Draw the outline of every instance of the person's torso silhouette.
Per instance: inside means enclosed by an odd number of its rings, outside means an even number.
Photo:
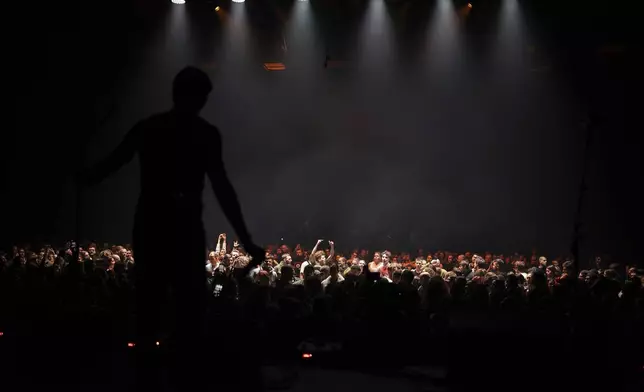
[[[134,245],[137,258],[137,266],[149,262],[147,253],[162,244],[166,258],[155,262],[157,267],[162,263],[186,262],[177,259],[192,257],[186,252],[199,252],[199,265],[202,269],[205,258],[205,243],[202,219],[202,196],[206,173],[214,174],[224,170],[221,158],[221,139],[216,128],[197,116],[192,116],[172,111],[153,116],[141,122],[131,131],[137,147],[141,176],[141,188],[136,212],[134,228]]]
[[[138,212],[144,212],[146,207],[151,210],[168,209],[176,211],[179,218],[189,221],[201,221],[201,199],[205,180],[206,168],[210,161],[221,162],[221,141],[217,129],[199,117],[182,116],[174,110],[151,117],[139,124],[136,131],[140,139],[139,156],[141,175],[141,192],[139,200]]]

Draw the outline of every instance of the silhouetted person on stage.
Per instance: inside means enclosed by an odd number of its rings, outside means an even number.
[[[173,108],[169,111],[155,115],[136,124],[112,154],[80,177],[81,182],[87,184],[97,183],[127,163],[138,153],[141,173],[141,190],[136,211],[133,235],[137,320],[137,335],[136,350],[143,354],[137,366],[141,389],[145,387],[146,379],[154,379],[153,373],[146,376],[142,373],[153,367],[153,356],[146,356],[146,352],[156,349],[161,304],[165,301],[169,288],[173,293],[175,313],[171,317],[175,323],[172,356],[180,363],[179,372],[183,390],[190,390],[190,384],[204,381],[205,374],[195,374],[202,365],[213,366],[201,354],[204,304],[207,298],[204,265],[206,258],[206,245],[202,219],[202,193],[206,174],[209,176],[213,189],[226,216],[232,225],[245,249],[253,259],[252,264],[259,263],[264,256],[264,251],[254,244],[244,222],[236,193],[227,176],[222,158],[222,142],[218,129],[198,115],[206,103],[213,86],[205,73],[193,67],[187,67],[177,74],[173,83]]]

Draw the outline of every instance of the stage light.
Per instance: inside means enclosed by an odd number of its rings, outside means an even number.
[[[126,345],[130,348],[131,348],[135,347],[135,343],[130,342]]]
[[[4,332],[0,332],[0,336],[1,338],[4,334]]]
[[[159,346],[160,344],[160,343],[158,340],[156,343],[156,346]]]
[[[471,3],[468,3],[467,7],[471,9],[473,7]]]
[[[220,11],[220,7],[218,6],[216,6],[215,9],[216,12],[219,12]]]
[[[302,353],[302,358],[307,359],[313,358],[312,357],[313,355],[309,353],[304,353],[303,355]]]
[[[231,0],[235,3],[241,3],[245,2],[245,0]]]
[[[174,4],[180,5],[185,4],[185,0],[172,0],[170,1]]]

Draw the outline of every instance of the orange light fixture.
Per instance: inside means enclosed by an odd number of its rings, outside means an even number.
[[[264,63],[264,66],[265,70],[270,71],[282,71],[286,69],[286,66],[282,63]]]

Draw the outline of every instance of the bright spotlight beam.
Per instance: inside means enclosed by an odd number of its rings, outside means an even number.
[[[281,45],[282,53],[276,58],[282,58],[291,70],[296,69],[319,69],[322,63],[321,57],[325,54],[316,43],[316,22],[310,3],[298,1],[293,3],[291,9],[286,12],[280,14],[283,23],[282,28],[282,36]]]
[[[429,65],[432,70],[443,74],[452,72],[455,66],[459,63],[462,53],[462,38],[460,30],[458,15],[455,11],[451,0],[437,0],[434,12],[428,33],[428,55]]]
[[[246,4],[241,6],[233,6],[226,12],[222,12],[219,14],[226,14],[225,21],[223,24],[223,34],[220,60],[218,62],[221,67],[220,69],[225,73],[229,70],[233,70],[238,73],[253,61],[252,54],[251,26],[247,19]]]
[[[497,69],[504,69],[504,67],[514,70],[523,65],[523,50],[529,41],[529,35],[525,25],[523,16],[517,0],[505,0],[500,10],[499,27],[497,30],[497,35],[495,47],[495,59],[498,63]]]
[[[174,4],[180,5],[185,4],[185,0],[172,0],[170,1]]]
[[[361,64],[362,69],[371,73],[378,73],[387,68],[392,57],[392,52],[394,48],[393,33],[390,19],[387,12],[385,0],[374,0],[369,2],[361,29],[360,40],[359,44],[360,50],[359,60]]]

